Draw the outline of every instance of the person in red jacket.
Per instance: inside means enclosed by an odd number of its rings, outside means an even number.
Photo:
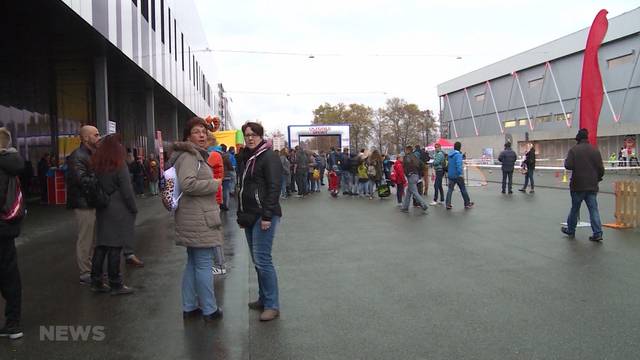
[[[333,165],[328,174],[329,182],[329,189],[331,196],[336,197],[338,196],[339,188],[339,178],[337,174],[338,167],[337,165]]]
[[[208,148],[209,156],[206,163],[212,168],[213,178],[221,181],[216,192],[216,201],[222,210],[222,181],[224,177],[224,168],[222,156],[220,150],[222,149],[218,145],[213,133],[209,131],[208,140]],[[223,275],[227,272],[224,258],[224,254],[222,246],[216,246],[214,249],[214,265],[212,268],[213,275]]]
[[[403,164],[403,157],[398,154],[395,161],[393,166],[391,175],[391,179],[397,186],[397,192],[396,190],[397,197],[397,201],[398,205],[401,205],[404,195],[404,191],[406,184],[407,186],[407,181],[405,176]]]

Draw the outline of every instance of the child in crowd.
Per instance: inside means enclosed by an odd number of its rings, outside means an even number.
[[[401,205],[404,195],[404,189],[407,184],[407,180],[405,176],[403,165],[403,157],[398,154],[394,163],[390,177],[392,182],[394,182],[397,186],[396,190],[397,196],[397,201],[398,205]]]
[[[339,178],[337,175],[338,166],[334,165],[328,174],[329,182],[329,189],[331,196],[336,197],[338,196],[339,188]]]

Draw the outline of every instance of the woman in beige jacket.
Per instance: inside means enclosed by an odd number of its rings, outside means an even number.
[[[214,292],[212,268],[213,264],[214,247],[223,245],[223,235],[219,209],[215,200],[215,195],[222,179],[214,179],[211,170],[206,161],[208,155],[206,151],[207,132],[205,120],[195,117],[188,121],[184,129],[184,142],[174,142],[172,155],[168,163],[168,167],[175,166],[182,195],[175,213],[176,244],[187,247],[188,261],[183,275],[182,288],[183,316],[187,318],[202,314],[206,321],[211,321],[222,317],[222,310],[217,305]]]

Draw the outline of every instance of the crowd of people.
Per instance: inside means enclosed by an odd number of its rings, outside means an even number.
[[[214,276],[224,274],[223,246],[225,241],[220,212],[229,210],[229,195],[235,192],[237,196],[236,222],[244,231],[258,279],[258,298],[247,305],[250,309],[260,311],[260,321],[272,321],[280,315],[278,280],[271,253],[282,212],[279,201],[295,193],[301,198],[321,190],[326,175],[331,196],[387,197],[389,184],[396,188],[396,199],[401,211],[408,212],[411,204],[425,212],[429,205],[445,205],[446,210],[452,209],[452,192],[459,186],[466,210],[474,206],[467,192],[463,175],[463,155],[460,142],[455,142],[453,150],[446,154],[436,145],[432,166],[435,173],[433,201],[428,205],[425,197],[428,183],[430,156],[418,146],[409,146],[393,160],[375,150],[369,152],[363,149],[353,155],[347,147],[341,153],[334,148],[328,153],[315,154],[299,147],[274,151],[271,142],[264,139],[264,129],[259,123],[249,122],[242,126],[246,145],[235,154],[235,149],[217,145],[210,128],[203,119],[195,117],[186,122],[182,141],[173,144],[165,168],[175,168],[181,192],[178,206],[174,211],[176,244],[185,247],[187,260],[182,277],[182,310],[185,321],[198,316],[209,323],[224,316],[215,296]],[[101,138],[97,128],[85,125],[80,131],[81,145],[67,159],[68,206],[74,210],[77,226],[76,256],[82,284],[90,285],[91,291],[116,295],[132,294],[136,290],[124,284],[121,268],[123,254],[127,264],[139,267],[145,265],[135,255],[136,186],[140,186],[140,179],[136,180],[119,135],[113,134]],[[11,145],[11,133],[4,128],[0,129],[0,291],[6,302],[4,327],[0,329],[0,337],[19,338],[23,336],[20,324],[22,287],[18,268],[15,241],[20,232],[22,218],[11,208],[20,192],[18,179],[25,162]],[[602,229],[597,202],[598,185],[605,173],[600,152],[588,143],[588,131],[581,128],[576,137],[577,145],[570,149],[564,167],[572,172],[570,185],[571,207],[563,233],[574,238],[580,205],[584,201],[588,207],[593,233],[589,240],[602,242]],[[512,193],[512,178],[517,157],[509,142],[499,157],[503,172],[502,193]],[[159,166],[151,156],[146,163],[138,158],[135,168],[147,176],[151,194],[157,194],[159,177],[150,176]],[[522,165],[526,189],[528,180],[534,193],[535,149],[531,146]],[[445,178],[448,184],[446,198],[442,187]],[[102,272],[106,260],[107,274]]]

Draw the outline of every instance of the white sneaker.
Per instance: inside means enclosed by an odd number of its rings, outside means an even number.
[[[428,204],[432,206],[438,205],[438,202],[434,201],[433,200],[431,203]]]
[[[216,266],[213,266],[212,269],[212,274],[215,275],[222,275],[227,272],[223,272],[223,269]]]

